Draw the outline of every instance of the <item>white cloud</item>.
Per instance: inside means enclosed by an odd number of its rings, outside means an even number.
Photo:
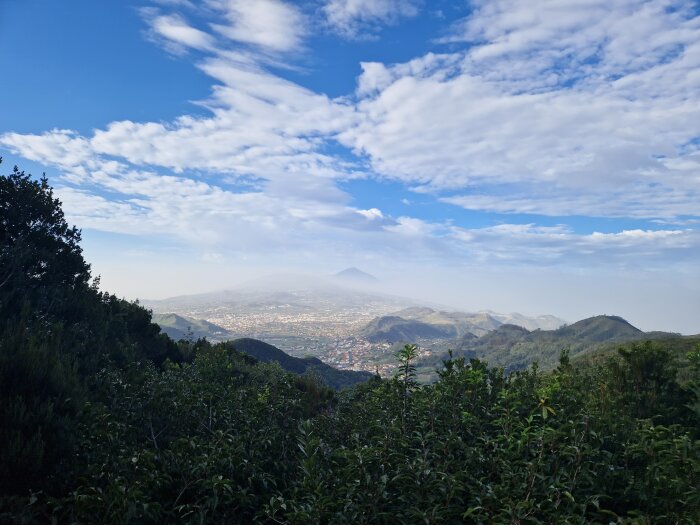
[[[328,23],[343,36],[350,37],[356,37],[365,32],[371,32],[381,24],[393,24],[405,17],[412,17],[418,14],[418,2],[414,0],[329,0],[323,7]]]
[[[544,0],[535,4],[521,0],[476,0],[472,14],[455,25],[445,42],[469,42],[478,44],[469,55],[470,63],[487,68],[489,72],[517,78],[522,74],[529,76],[553,68],[557,76],[586,82],[599,83],[655,67],[682,54],[683,47],[697,42],[697,22],[694,18],[694,2],[685,0]],[[520,66],[525,58],[529,59],[529,72]]]
[[[219,33],[232,40],[242,43],[252,45],[271,52],[286,52],[299,49],[307,30],[307,22],[301,11],[292,3],[288,3],[281,0],[206,0],[209,5],[222,12],[227,20],[227,24],[214,24],[213,26]]]
[[[177,45],[202,50],[212,50],[214,47],[214,40],[211,35],[189,25],[181,16],[175,15],[163,15],[153,17],[150,22],[153,32],[157,35],[164,38]]]
[[[449,201],[474,210],[553,215],[589,214],[610,217],[670,217],[687,214],[694,215],[700,195],[700,165],[695,147],[689,147],[700,135],[700,18],[692,11],[692,2],[618,0],[546,1],[536,4],[523,0],[478,2],[473,13],[454,29],[449,41],[470,41],[471,47],[445,55],[429,54],[406,63],[391,66],[378,63],[364,64],[357,91],[359,112],[358,125],[340,134],[342,142],[368,158],[375,173],[410,184],[419,192],[458,191],[467,195],[448,197]]]
[[[271,180],[301,177],[335,178],[352,176],[353,168],[319,152],[324,140],[347,126],[355,116],[352,109],[268,73],[220,58],[213,58],[200,65],[205,72],[222,83],[216,87],[213,97],[205,103],[213,111],[210,116],[197,118],[184,116],[170,123],[120,121],[111,123],[103,130],[96,130],[89,142],[95,153],[121,157],[135,164],[150,164],[175,170],[198,169],[214,170],[236,176],[253,176]]]
[[[0,134],[0,144],[23,155],[27,159],[57,166],[66,169],[77,168],[83,164],[90,161],[92,157],[92,152],[89,141],[70,130],[55,129],[41,135],[10,133]]]
[[[530,265],[555,264],[575,268],[605,267],[609,265],[634,268],[668,267],[668,257],[672,252],[676,263],[688,263],[700,254],[699,234],[693,230],[649,230],[635,229],[610,232],[575,233],[572,229],[564,225],[550,226],[539,226],[535,224],[502,224],[490,227],[469,229],[454,226],[450,228],[450,237],[460,244],[462,249],[474,259],[486,264],[510,262],[525,266]]]
[[[365,210],[359,209],[356,212],[370,220],[383,219],[384,217],[383,213],[379,209],[375,208]]]
[[[579,235],[565,225],[505,224],[483,228],[457,227],[449,221],[432,221],[350,206],[351,196],[339,188],[337,181],[374,174],[403,182],[427,197],[481,212],[657,218],[671,224],[694,220],[700,198],[700,158],[696,141],[700,133],[700,21],[681,11],[654,10],[655,1],[638,10],[632,1],[612,1],[610,14],[590,16],[588,9],[562,11],[556,2],[544,2],[534,14],[522,1],[483,3],[449,38],[478,41],[470,49],[449,53],[430,53],[402,64],[363,63],[354,99],[332,99],[266,71],[260,66],[261,55],[216,47],[221,38],[194,28],[177,15],[151,14],[152,31],[174,43],[205,52],[196,65],[216,83],[211,96],[201,104],[209,113],[198,117],[184,115],[169,122],[115,121],[84,136],[70,130],[54,130],[40,135],[0,134],[0,144],[23,157],[59,167],[63,175],[58,190],[72,223],[104,231],[145,235],[157,232],[192,245],[203,258],[225,246],[243,252],[341,256],[360,253],[426,260],[589,265],[668,264],[670,254],[680,262],[698,254],[699,241],[695,231],[631,229]],[[300,49],[307,22],[291,3],[211,0],[208,4],[226,16],[226,24],[217,24],[217,31],[267,54]],[[392,22],[376,1],[326,5],[344,13],[347,28],[369,21]],[[360,156],[358,163],[327,153],[337,139]],[[624,34],[637,23],[645,42],[630,41]],[[574,66],[559,65],[563,56],[589,57],[596,48],[595,60],[574,59]]]
[[[421,219],[404,216],[398,218],[395,224],[389,225],[385,227],[385,230],[405,236],[417,238],[429,238],[431,237],[440,230],[440,225],[428,222]]]
[[[597,193],[595,187],[585,189],[552,187],[544,184],[530,184],[527,191],[513,191],[506,195],[470,194],[440,198],[441,201],[459,206],[471,210],[513,214],[522,213],[561,217],[573,215],[592,217],[628,218],[643,219],[652,217],[661,218],[666,223],[679,224],[672,218],[684,215],[696,215],[698,211],[696,202],[700,201],[700,191],[692,188],[679,189],[632,183],[615,188],[608,185],[602,186]]]
[[[406,76],[426,77],[430,76],[436,80],[444,81],[451,75],[460,64],[462,57],[457,54],[441,54],[430,53],[402,64],[395,64],[390,67],[378,62],[361,62],[362,73],[358,79],[357,95],[370,98],[387,88],[396,81]]]

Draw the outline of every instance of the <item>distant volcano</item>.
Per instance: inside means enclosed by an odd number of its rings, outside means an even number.
[[[355,267],[350,267],[339,272],[335,274],[335,277],[347,281],[369,283],[373,283],[378,282],[378,279],[372,275],[361,270]]]

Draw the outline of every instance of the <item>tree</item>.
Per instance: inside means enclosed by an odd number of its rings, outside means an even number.
[[[79,409],[81,390],[72,358],[61,351],[63,334],[62,325],[66,312],[75,306],[74,293],[78,290],[89,291],[90,268],[82,258],[79,230],[66,223],[59,199],[55,198],[45,176],[37,181],[15,167],[10,175],[0,177],[0,451],[0,490],[13,492],[45,487],[44,481],[56,462],[70,450],[75,417]]]
[[[0,313],[4,319],[18,314],[24,303],[29,303],[32,309],[48,314],[59,308],[65,292],[81,287],[87,287],[90,277],[90,267],[83,259],[80,245],[81,231],[67,224],[59,200],[55,198],[45,176],[36,181],[15,166],[10,175],[0,177]]]
[[[0,492],[25,493],[29,489],[47,489],[52,475],[62,472],[56,465],[70,456],[75,446],[75,437],[87,392],[86,385],[98,370],[109,364],[121,366],[148,359],[159,365],[167,359],[177,362],[181,358],[176,344],[160,332],[159,327],[151,322],[151,313],[138,305],[98,291],[96,282],[90,285],[90,268],[82,255],[80,230],[66,222],[61,206],[45,176],[36,181],[15,166],[11,174],[0,177]]]

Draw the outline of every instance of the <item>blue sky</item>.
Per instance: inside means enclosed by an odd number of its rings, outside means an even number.
[[[4,75],[0,88],[0,150],[7,170],[14,163],[33,173],[46,171],[71,221],[83,229],[85,253],[106,289],[128,297],[154,298],[227,287],[262,274],[295,271],[329,273],[354,265],[376,274],[396,291],[465,308],[557,314],[571,320],[598,313],[618,313],[644,328],[700,333],[700,15],[697,2],[677,0],[477,0],[473,1],[365,0],[286,2],[279,0],[136,0],[129,2],[7,0],[0,2],[0,53]]]

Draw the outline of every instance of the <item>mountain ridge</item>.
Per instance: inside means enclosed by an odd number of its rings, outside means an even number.
[[[611,315],[598,315],[563,326],[555,330],[530,330],[510,324],[505,324],[478,339],[464,338],[457,342],[452,355],[484,360],[494,366],[501,366],[511,371],[525,368],[536,361],[545,367],[555,366],[562,350],[568,349],[572,357],[585,353],[594,351],[601,346],[635,341],[676,338],[681,334],[666,332],[644,332],[632,325],[622,317]],[[424,360],[423,366],[428,362],[436,364],[447,358],[447,353]]]
[[[452,311],[436,310],[431,307],[409,307],[387,315],[375,317],[358,332],[358,336],[372,342],[384,342],[391,343],[433,339],[458,339],[470,334],[481,337],[510,321],[521,326],[539,328],[564,323],[559,319],[553,316],[528,317],[520,314],[498,314],[494,312],[486,311],[471,313]]]

